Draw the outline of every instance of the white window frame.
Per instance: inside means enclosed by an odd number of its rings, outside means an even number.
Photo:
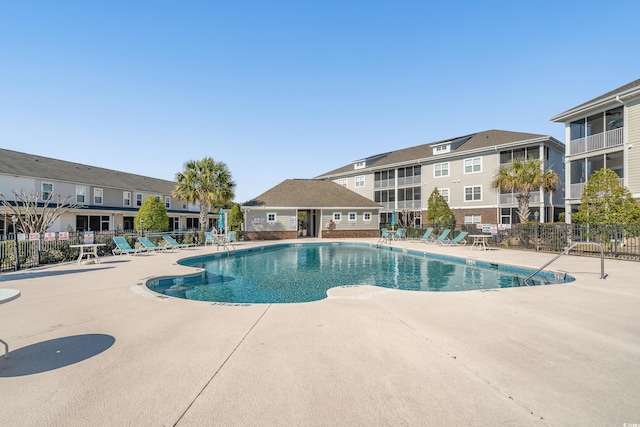
[[[164,199],[165,208],[168,209],[170,209],[171,205],[171,197],[169,196],[165,196]]]
[[[182,203],[182,210],[188,210],[188,204],[186,203]]]
[[[464,224],[481,224],[481,215],[475,214],[468,214],[464,215]]]
[[[482,185],[476,185],[472,186],[465,186],[464,189],[464,201],[467,202],[475,202],[482,201]],[[471,194],[472,198],[471,199],[467,199],[467,189],[472,189]],[[479,197],[477,200],[475,197],[476,191],[474,190],[479,189]]]
[[[351,222],[356,222],[357,220],[357,213],[355,212],[348,212],[348,221]]]
[[[366,161],[359,161],[354,164],[354,169],[362,169],[366,167]]]
[[[346,178],[339,178],[337,182],[338,184],[344,187],[347,187],[348,183]]]
[[[268,224],[275,224],[277,221],[277,213],[275,212],[267,212],[266,215],[266,220]]]
[[[76,203],[81,204],[86,204],[87,194],[87,187],[85,186],[76,186],[75,189],[75,199]]]
[[[360,188],[365,187],[366,183],[366,179],[365,175],[360,175],[355,177],[355,188]]]
[[[433,147],[433,153],[434,155],[446,153],[450,152],[451,145],[449,144],[443,144],[441,145],[440,145]]]
[[[342,212],[333,212],[332,215],[333,221],[336,222],[341,222],[342,218]]]
[[[439,193],[446,201],[448,204],[450,201],[450,189],[448,188],[439,188],[438,191]]]
[[[363,221],[368,222],[372,221],[372,212],[364,212],[363,215]]]
[[[132,193],[129,191],[123,191],[123,206],[126,206],[131,207],[132,205]]]
[[[472,157],[474,158],[469,158],[464,160],[464,174],[481,173],[482,171],[482,157]],[[466,168],[470,168],[469,172]],[[477,171],[476,169],[477,166]]]
[[[136,207],[141,207],[143,202],[144,202],[143,194],[141,193],[135,193],[135,198]]]
[[[41,182],[41,199],[43,200],[47,200],[53,192],[54,190],[54,184],[49,182]],[[48,191],[45,190],[45,186],[50,186],[50,190]]]
[[[93,204],[96,205],[103,205],[104,201],[104,192],[102,188],[94,188],[93,200]]]
[[[450,170],[450,162],[441,162],[443,163],[438,163],[434,164],[434,178],[447,177],[449,176]],[[445,169],[445,165],[446,167],[446,174],[443,173]],[[437,173],[440,172],[440,174]]]

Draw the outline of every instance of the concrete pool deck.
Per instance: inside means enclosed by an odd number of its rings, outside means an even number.
[[[159,297],[142,285],[151,276],[180,274],[191,269],[176,265],[177,259],[215,252],[210,246],[169,253],[101,258],[103,263],[78,266],[74,263],[0,274],[0,287],[21,290],[20,298],[0,306],[0,337],[10,345],[10,359],[0,358],[0,426],[217,426],[278,425],[295,426],[446,425],[542,425],[618,426],[640,422],[640,263],[605,259],[606,280],[600,280],[600,259],[564,255],[547,269],[572,274],[577,281],[560,285],[443,293],[398,291],[369,286],[333,288],[326,299],[312,303],[236,305],[201,302]],[[507,250],[471,251],[469,247],[444,247],[412,242],[393,242],[397,246],[538,269],[555,255]],[[239,248],[283,242],[241,242]]]

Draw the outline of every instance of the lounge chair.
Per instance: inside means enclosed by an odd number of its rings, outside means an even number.
[[[431,238],[431,234],[433,233],[433,227],[432,229],[431,227],[427,229],[423,235],[423,236],[415,240],[422,242],[427,242],[434,239]]]
[[[112,251],[113,256],[122,254],[133,255],[147,251],[143,248],[132,248],[127,241],[125,237],[113,237],[113,240],[116,246]]]
[[[141,243],[146,250],[151,251],[157,251],[159,250],[164,251],[171,248],[170,246],[158,246],[156,245],[147,238],[145,237],[140,237],[136,240]]]
[[[171,247],[175,249],[179,250],[183,248],[187,248],[195,245],[193,244],[186,244],[178,243],[173,237],[169,236],[163,236],[164,241]]]
[[[447,238],[450,232],[450,229],[444,229],[443,231],[438,237],[427,241],[427,243],[440,243]]]
[[[444,245],[466,245],[467,241],[466,242],[465,238],[468,234],[469,233],[465,231],[461,231],[454,239],[444,239],[438,242]]]

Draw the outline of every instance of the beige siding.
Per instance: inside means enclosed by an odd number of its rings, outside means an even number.
[[[378,229],[379,223],[378,213],[376,210],[368,209],[344,209],[338,208],[336,209],[323,209],[323,213],[321,219],[321,225],[323,230],[328,230],[327,224],[334,218],[333,213],[340,213],[342,218],[340,221],[334,221],[334,226],[331,230],[365,230]],[[356,221],[350,221],[349,219],[349,213],[356,213]],[[364,213],[370,213],[371,218],[368,222],[364,220]]]
[[[628,165],[626,169],[627,175],[627,185],[632,194],[640,194],[640,100],[636,100],[628,105],[626,118],[625,122],[625,126],[628,133],[628,144],[634,147],[628,149]]]
[[[246,219],[246,231],[250,232],[273,231],[297,231],[297,211],[294,209],[274,209],[254,210],[245,211]],[[272,223],[267,221],[267,215],[270,213],[276,213],[276,221]]]

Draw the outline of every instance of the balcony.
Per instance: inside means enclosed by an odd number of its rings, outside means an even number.
[[[391,179],[381,180],[375,180],[374,183],[374,189],[378,189],[393,188],[395,187],[395,180],[396,179],[392,178]]]
[[[519,193],[500,193],[500,205],[518,205],[518,200],[517,198]],[[530,192],[529,197],[529,204],[537,203],[535,204],[540,203],[540,194],[539,190],[534,192]]]
[[[421,175],[413,175],[415,176],[400,177],[397,179],[398,183],[398,186],[408,186],[412,185],[421,184]]]
[[[586,183],[578,183],[574,184],[570,184],[569,189],[568,199],[581,199]],[[621,186],[624,186],[624,180],[622,177],[619,182]]]
[[[580,154],[614,147],[623,145],[623,127],[615,129],[581,138],[571,140],[569,144],[569,154],[571,156]]]

